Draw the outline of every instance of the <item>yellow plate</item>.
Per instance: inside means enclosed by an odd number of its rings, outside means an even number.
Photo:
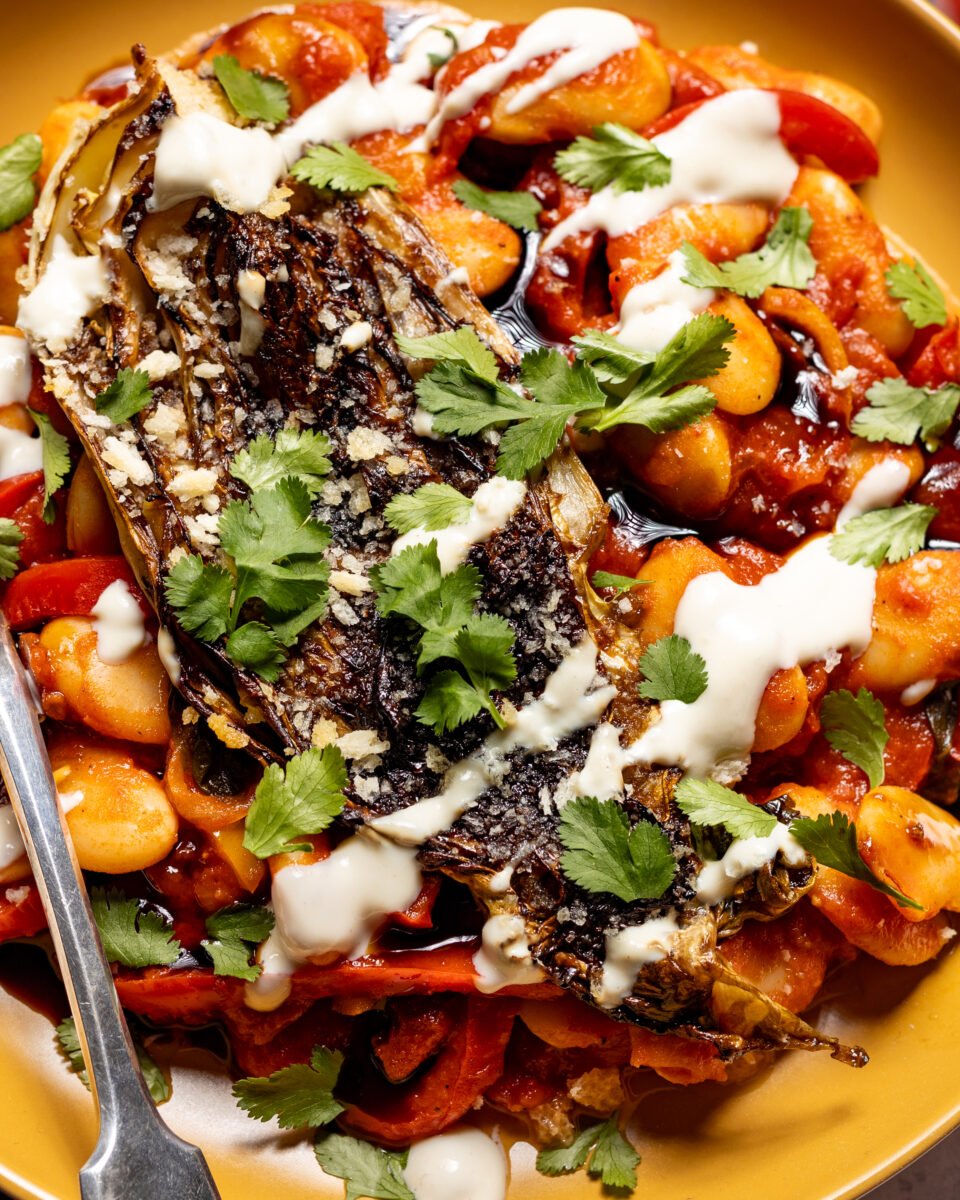
[[[736,1200],[770,1193],[780,1200],[849,1200],[878,1183],[960,1122],[960,954],[948,955],[931,967],[911,971],[858,962],[836,982],[819,1022],[832,1033],[867,1046],[873,1060],[863,1072],[846,1069],[824,1056],[794,1055],[743,1087],[653,1087],[641,1100],[632,1131],[644,1158],[638,1194],[646,1200]],[[789,6],[758,0],[621,0],[618,6],[655,20],[670,44],[753,39],[772,60],[838,74],[877,99],[885,118],[882,178],[868,188],[869,199],[882,220],[927,258],[956,291],[960,290],[960,239],[956,232],[956,205],[960,190],[960,32],[918,0],[807,0]],[[135,40],[159,51],[199,28],[245,14],[246,0],[162,0],[144,5],[102,0],[6,0],[2,20],[0,142],[37,125],[52,100],[69,94],[95,68],[119,59]],[[53,1051],[51,1025],[0,993],[0,1181],[18,1197],[77,1197],[76,1172],[92,1147],[95,1129],[89,1097]],[[341,1183],[324,1180],[304,1140],[254,1124],[232,1107],[225,1081],[200,1059],[175,1069],[174,1100],[163,1110],[180,1133],[203,1142],[225,1200],[253,1200],[269,1191],[274,1200],[312,1200],[343,1195]],[[532,1172],[532,1152],[521,1145],[512,1151],[513,1197],[528,1200],[583,1200],[600,1190],[581,1178],[546,1180]],[[509,20],[529,19],[545,6],[522,2],[463,4],[479,14]]]

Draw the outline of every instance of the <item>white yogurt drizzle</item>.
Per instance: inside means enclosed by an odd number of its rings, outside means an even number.
[[[685,589],[676,613],[673,632],[686,638],[707,663],[708,686],[695,702],[664,701],[660,706],[659,718],[626,750],[627,763],[678,765],[699,776],[710,775],[727,784],[743,775],[755,734],[756,716],[765,687],[776,671],[822,659],[835,665],[843,648],[861,654],[870,640],[877,570],[840,561],[829,552],[829,535],[813,538],[793,554],[780,569],[751,587],[735,583],[720,571],[697,577]],[[907,466],[891,458],[870,469],[838,519],[838,527],[857,513],[888,504],[903,493],[910,479]]]
[[[638,974],[643,966],[662,960],[671,952],[680,929],[675,911],[666,915],[617,931],[607,931],[605,939],[605,957],[599,984],[594,986],[594,998],[602,1007],[615,1008],[632,993]]]
[[[97,654],[102,662],[110,664],[122,663],[147,642],[143,612],[124,580],[114,580],[101,594],[91,611],[94,620],[93,627],[97,635]]]
[[[566,50],[540,77],[521,87],[506,105],[510,114],[523,110],[551,90],[560,87],[593,70],[613,56],[638,46],[640,38],[632,22],[624,15],[607,10],[588,8],[566,8],[547,12],[527,26],[507,53],[475,71],[443,98],[436,114],[427,126],[419,148],[428,148],[436,139],[444,124],[471,111],[484,96],[501,90],[511,76],[542,56]]]
[[[37,472],[42,469],[42,444],[39,437],[35,437],[18,430],[0,426],[0,480],[6,480],[22,474]]]
[[[470,512],[463,522],[433,532],[421,527],[417,527],[396,540],[390,553],[394,555],[411,546],[436,542],[438,556],[442,573],[450,573],[465,561],[472,547],[487,541],[511,520],[522,504],[527,492],[526,483],[495,476],[478,487],[472,499]]]
[[[570,796],[576,797],[591,796],[601,800],[609,800],[621,795],[624,789],[623,776],[624,757],[620,742],[621,729],[609,723],[602,723],[594,731],[583,768],[571,778]],[[556,797],[556,803],[562,808],[561,797]]]
[[[620,308],[619,325],[611,332],[619,341],[634,349],[653,354],[663,349],[675,334],[695,316],[704,311],[716,298],[715,290],[695,287],[682,281],[687,269],[682,251],[678,250],[671,254],[663,271],[651,279],[635,285],[627,293]]]
[[[787,825],[778,822],[770,836],[735,839],[720,860],[706,862],[696,879],[697,898],[707,905],[715,905],[732,895],[739,880],[755,872],[781,854],[789,866],[800,866],[808,860],[803,848],[791,834]]]
[[[507,1163],[503,1150],[492,1138],[478,1129],[464,1127],[452,1129],[444,1133],[413,1143],[402,1177],[417,1200],[505,1200],[507,1185]]]
[[[57,234],[54,239],[49,260],[39,281],[32,291],[21,298],[16,325],[31,338],[45,343],[51,352],[61,353],[80,331],[83,319],[93,313],[109,295],[109,284],[103,262],[99,255],[77,255],[62,235]]]
[[[31,362],[29,348],[24,337],[3,333],[0,337],[0,408],[13,404],[25,404],[29,397],[32,379]]]
[[[597,723],[616,693],[616,688],[603,682],[596,672],[597,650],[591,639],[587,636],[570,650],[548,679],[541,697],[521,708],[508,728],[490,735],[477,752],[455,764],[447,771],[442,792],[372,822],[372,827],[395,841],[407,846],[418,846],[450,827],[462,814],[475,805],[484,791],[503,780],[510,771],[509,755],[517,749],[538,753],[553,750],[564,737]]]
[[[556,248],[568,235],[601,229],[613,238],[638,228],[676,205],[757,202],[778,206],[790,192],[799,169],[778,135],[781,118],[778,98],[770,92],[740,88],[705,102],[674,128],[651,139],[671,161],[671,179],[667,184],[638,191],[616,192],[611,186],[592,193],[586,204],[557,225],[544,241],[544,251]]]
[[[507,986],[540,982],[545,978],[544,971],[533,962],[528,942],[525,923],[521,916],[514,914],[497,914],[488,918],[483,927],[481,948],[474,954],[472,962],[477,973],[477,989],[484,994],[492,994]]]

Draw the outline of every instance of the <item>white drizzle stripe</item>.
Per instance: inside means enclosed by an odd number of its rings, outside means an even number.
[[[601,229],[613,238],[639,228],[675,205],[758,202],[777,206],[786,198],[797,176],[798,166],[779,138],[780,112],[778,98],[773,93],[742,88],[707,101],[673,129],[651,139],[671,161],[671,179],[667,184],[638,191],[616,192],[610,186],[593,192],[584,206],[559,223],[544,240],[544,251],[552,250],[571,234]]]
[[[124,580],[114,580],[101,594],[91,611],[94,631],[97,635],[97,654],[101,661],[108,664],[118,664],[126,661],[133,653],[144,645],[147,638],[142,610]]]
[[[501,90],[511,76],[538,58],[562,50],[567,51],[537,79],[520,88],[507,104],[507,112],[514,113],[528,107],[548,91],[566,84],[597,67],[616,54],[639,45],[640,38],[632,22],[626,16],[606,10],[587,8],[569,8],[550,11],[539,17],[522,31],[513,47],[501,58],[486,64],[474,72],[445,96],[423,135],[422,148],[427,148],[435,141],[444,124],[471,111],[484,96]]]
[[[682,251],[677,250],[668,258],[666,268],[654,278],[635,285],[628,291],[621,306],[618,327],[611,332],[623,344],[637,350],[652,353],[660,352],[678,331],[695,316],[705,310],[717,297],[712,289],[697,288],[683,282],[686,266]]]
[[[0,407],[26,403],[29,397],[32,378],[30,352],[25,338],[4,333],[0,338]]]
[[[34,341],[44,342],[52,353],[61,353],[80,332],[83,318],[93,313],[109,294],[109,284],[103,263],[99,255],[76,255],[62,235],[57,234],[53,241],[50,258],[39,281],[32,291],[20,299],[16,325]]]
[[[476,753],[460,761],[448,770],[441,793],[373,821],[373,828],[403,845],[418,846],[451,826],[462,814],[475,805],[484,791],[503,780],[510,771],[508,755],[518,749],[538,753],[554,749],[565,736],[596,724],[616,694],[615,686],[603,683],[596,673],[597,650],[588,635],[570,651],[549,678],[541,696],[521,709],[509,727],[490,736]]]
[[[674,633],[686,638],[707,663],[708,687],[695,702],[664,701],[660,706],[658,719],[626,750],[627,763],[678,765],[699,776],[711,775],[725,784],[736,781],[744,772],[754,737],[757,711],[765,688],[776,671],[822,659],[838,661],[840,650],[862,653],[871,638],[876,576],[874,568],[842,562],[830,553],[828,535],[813,538],[791,555],[782,568],[751,587],[737,584],[720,571],[694,578],[684,591],[675,616]],[[838,525],[864,509],[889,503],[891,497],[901,494],[909,482],[909,470],[896,460],[886,460],[869,471],[843,512]]]
[[[755,872],[781,854],[790,866],[800,866],[808,860],[803,848],[791,834],[787,825],[778,823],[770,835],[734,840],[720,860],[707,862],[703,865],[696,882],[697,896],[704,904],[715,905],[732,895],[739,880]]]
[[[525,923],[521,916],[514,914],[497,914],[488,918],[483,927],[481,948],[475,953],[472,961],[477,974],[477,989],[484,994],[492,994],[507,986],[539,982],[545,978],[544,972],[533,962],[528,942]]]
[[[423,545],[435,540],[442,574],[449,574],[465,561],[472,547],[487,541],[510,521],[522,505],[527,492],[526,483],[495,476],[478,487],[472,499],[470,513],[464,522],[434,531],[428,531],[420,526],[397,538],[390,553],[395,556],[412,545]]]
[[[37,472],[42,469],[42,444],[39,437],[35,437],[18,430],[0,426],[0,480],[6,480],[19,475]]]
[[[605,939],[605,957],[599,985],[594,987],[594,998],[604,1008],[615,1008],[632,993],[639,971],[643,966],[662,960],[670,953],[680,929],[675,911],[663,916],[649,920],[640,925],[630,926],[618,931],[607,931]]]
[[[490,1136],[475,1128],[455,1128],[446,1132],[414,1143],[403,1171],[404,1180],[417,1200],[505,1200],[507,1184],[507,1165],[503,1150]]]

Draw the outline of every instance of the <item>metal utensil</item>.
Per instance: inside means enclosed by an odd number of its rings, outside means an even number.
[[[526,291],[536,268],[542,233],[538,230],[524,233],[524,256],[522,264],[507,298],[504,302],[491,310],[491,315],[503,329],[519,351],[524,353],[543,348],[554,348],[560,345],[544,337],[537,328],[530,316],[525,303]]]
[[[80,1173],[81,1196],[89,1200],[220,1200],[201,1150],[174,1135],[159,1116],[144,1083],[99,938],[73,849],[66,831],[28,680],[5,619],[0,613],[0,768],[19,824],[48,921],[86,1061],[91,1087],[100,1115],[99,1139],[92,1155]]]

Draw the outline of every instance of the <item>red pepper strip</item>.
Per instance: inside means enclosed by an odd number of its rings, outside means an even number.
[[[471,993],[476,991],[476,976],[471,959],[479,945],[478,940],[435,949],[398,951],[369,956],[329,966],[303,965],[293,978],[293,1000],[300,1001],[339,996],[384,998],[392,995],[441,993]],[[166,970],[159,969],[136,975],[117,977],[116,984],[123,1006],[155,1020],[200,1020],[242,1003],[242,983],[198,969]],[[540,1000],[563,994],[555,985],[547,982],[502,989],[497,995]]]
[[[413,1140],[439,1132],[461,1117],[502,1073],[505,1052],[513,1027],[516,1005],[509,1001],[473,996],[466,1000],[462,1016],[433,1065],[408,1084],[392,1086],[372,1076],[352,1075],[345,1082],[345,1093],[357,1092],[356,1103],[346,1103],[344,1121],[347,1126],[388,1146],[406,1146]]]
[[[46,928],[47,923],[38,891],[32,882],[13,884],[0,889],[0,942],[32,936]],[[11,893],[18,898],[14,900],[9,899]]]
[[[834,107],[815,97],[799,92],[782,89],[764,89],[772,91],[778,97],[781,113],[780,136],[789,151],[797,157],[814,156],[849,183],[856,183],[878,174],[879,157],[875,146],[857,124]],[[644,137],[651,138],[674,128],[704,103],[710,103],[708,99],[693,102],[671,110],[643,129]]]
[[[442,995],[421,997],[411,996],[393,999],[387,1007],[390,1023],[386,1031],[374,1036],[371,1048],[387,1080],[393,1084],[400,1084],[407,1080],[442,1047],[455,1030],[457,1001],[452,995]]]
[[[410,906],[402,912],[392,914],[389,920],[392,925],[407,929],[430,929],[433,923],[432,918],[433,907],[440,889],[441,881],[440,876],[428,875],[424,879],[422,888],[418,896]]]
[[[150,615],[150,610],[136,583],[132,572],[122,555],[73,558],[34,566],[20,573],[11,581],[3,600],[3,607],[11,627],[16,630],[30,628],[54,617],[89,615],[105,588],[117,580],[123,580],[139,603],[145,615]]]
[[[15,477],[0,484],[0,517],[14,519],[25,538],[19,545],[20,561],[25,567],[37,562],[46,562],[62,557],[66,549],[65,520],[65,500],[62,494],[55,499],[56,516],[50,525],[43,520],[44,498],[44,486],[42,471]]]

